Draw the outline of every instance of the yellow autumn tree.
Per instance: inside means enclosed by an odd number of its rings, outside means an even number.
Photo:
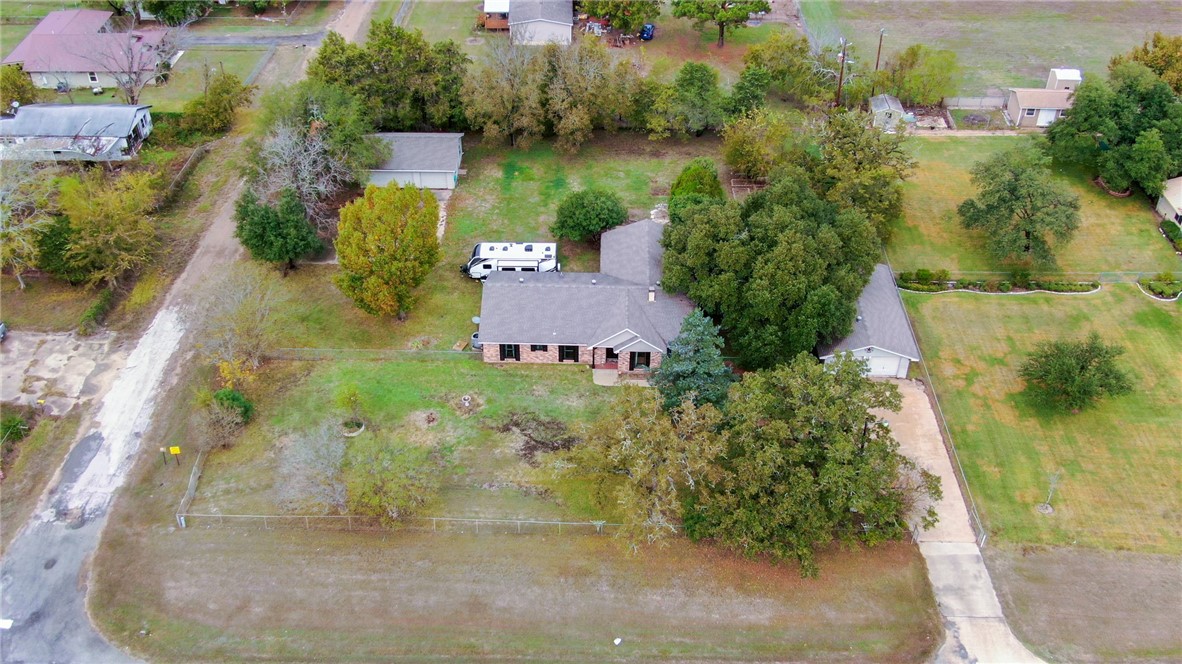
[[[403,319],[414,303],[414,289],[422,283],[439,258],[439,247],[436,235],[438,219],[438,202],[430,191],[409,185],[404,188],[392,183],[382,187],[368,185],[363,196],[349,203],[340,210],[339,233],[336,246],[341,270],[335,280],[338,287],[364,311],[374,316],[395,315]]]

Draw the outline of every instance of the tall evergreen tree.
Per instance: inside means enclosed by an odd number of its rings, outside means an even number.
[[[670,342],[669,353],[653,372],[649,382],[662,394],[665,410],[670,411],[687,399],[691,399],[695,405],[712,404],[721,409],[726,401],[727,391],[733,380],[732,369],[725,364],[722,354],[724,343],[717,326],[699,310],[695,309],[684,321],[677,337]]]
[[[324,247],[306,218],[306,212],[295,191],[289,188],[282,191],[278,206],[274,207],[260,201],[253,191],[247,189],[236,204],[237,227],[234,234],[255,259],[280,264],[285,275],[289,269],[296,269],[296,259],[318,250]]]

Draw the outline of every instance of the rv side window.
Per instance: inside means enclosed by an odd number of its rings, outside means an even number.
[[[525,245],[525,251],[528,252],[532,252],[533,250],[533,246],[532,244],[529,244]]]
[[[512,267],[506,267],[502,269],[502,271],[509,272],[516,271],[516,268]]]
[[[531,267],[525,267],[521,268],[522,273],[523,272],[535,272],[536,270],[535,268]]]

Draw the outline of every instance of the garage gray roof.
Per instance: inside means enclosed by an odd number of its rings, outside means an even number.
[[[659,281],[662,249],[659,243],[663,226],[649,219],[614,229],[603,235],[600,273],[546,273],[492,272],[485,282],[480,315],[480,339],[487,343],[554,344],[589,346],[610,341],[611,347],[621,349],[641,341],[662,352],[678,334],[683,320],[693,309],[692,303],[684,296],[667,294],[656,286],[652,292],[654,300],[649,302],[650,286]]]
[[[462,133],[393,133],[377,133],[375,136],[387,143],[391,149],[391,157],[372,171],[389,171],[458,172],[462,159]]]
[[[902,301],[894,282],[893,274],[886,264],[877,264],[869,283],[863,291],[857,303],[858,316],[851,334],[839,342],[821,348],[819,354],[823,359],[840,352],[872,347],[888,351],[915,361],[919,361],[919,350],[911,330]]]
[[[14,116],[0,116],[0,136],[15,137],[125,137],[130,135],[140,109],[148,109],[149,105],[100,104],[92,105],[45,104],[32,104],[20,107]]]
[[[541,20],[566,25],[573,25],[573,0],[511,0],[509,11],[509,21],[511,25]]]

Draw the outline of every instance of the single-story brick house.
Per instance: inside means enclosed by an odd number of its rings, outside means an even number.
[[[857,315],[852,333],[838,342],[820,348],[818,355],[822,361],[828,363],[840,352],[851,352],[856,358],[868,361],[867,376],[906,378],[911,362],[918,362],[920,358],[918,346],[914,337],[891,271],[887,265],[879,264],[875,268],[870,281],[860,296],[857,305]]]
[[[1056,68],[1051,70],[1045,88],[1012,88],[1008,90],[1005,111],[1011,125],[1029,128],[1045,128],[1062,116],[1063,111],[1071,107],[1073,93],[1083,79],[1079,69]]]
[[[614,369],[618,376],[644,376],[659,365],[693,305],[685,296],[667,294],[660,288],[663,250],[659,243],[665,225],[649,219],[625,225],[602,234],[600,273],[524,272],[493,272],[485,281],[480,314],[479,337],[485,362],[568,363],[586,365],[594,369]]]

